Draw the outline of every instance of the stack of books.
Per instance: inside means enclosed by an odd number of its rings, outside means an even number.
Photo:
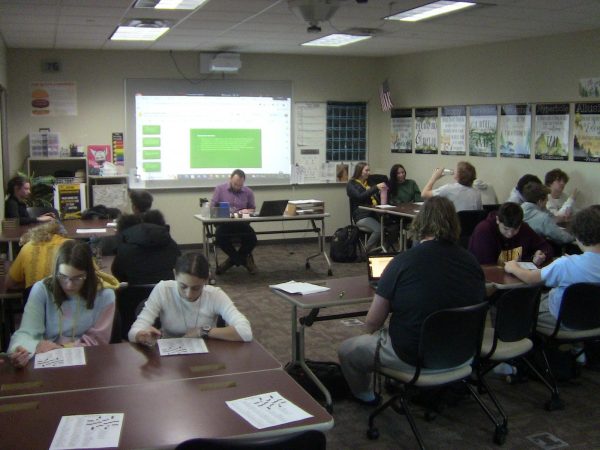
[[[311,199],[309,200],[295,200],[289,201],[286,210],[286,215],[299,215],[320,214],[325,213],[324,202],[320,200]]]

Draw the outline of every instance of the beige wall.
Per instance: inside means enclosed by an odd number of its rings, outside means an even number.
[[[584,101],[578,94],[578,79],[600,76],[600,30],[590,32],[518,41],[395,57],[386,60],[384,72],[389,78],[395,106],[408,107],[481,104],[496,104],[516,102],[567,102]],[[499,158],[434,156],[424,155],[397,155],[387,151],[380,154],[370,154],[371,166],[388,167],[399,162],[406,166],[409,175],[422,187],[430,176],[433,168],[440,166],[453,167],[458,160],[467,159],[476,166],[479,178],[493,185],[501,202],[505,200],[519,177],[525,173],[532,173],[542,177],[550,169],[560,167],[572,177],[567,190],[577,187],[582,191],[579,199],[582,204],[600,203],[600,164],[568,161],[560,162]],[[389,123],[381,122],[381,133],[388,132]]]
[[[167,52],[52,51],[9,49],[8,56],[10,89],[9,110],[9,131],[11,172],[21,167],[28,153],[27,135],[41,127],[48,127],[60,133],[62,144],[110,144],[111,132],[124,130],[124,79],[129,78],[180,78]],[[384,136],[375,132],[375,125],[386,118],[379,108],[377,89],[379,74],[378,65],[383,64],[380,59],[250,55],[242,55],[242,71],[234,78],[252,80],[292,80],[294,101],[369,101],[369,138],[371,148],[384,148]],[[155,206],[163,211],[171,224],[174,237],[181,244],[201,242],[199,223],[192,218],[192,213],[199,211],[198,197],[210,197],[211,190],[154,191]],[[75,81],[77,85],[78,117],[30,117],[28,83],[40,80]],[[322,197],[333,217],[327,224],[328,234],[340,226],[346,225],[349,219],[348,202],[343,185],[255,188],[258,203],[265,199],[285,198],[294,199]],[[198,52],[180,52],[173,55],[186,77],[199,77],[198,67],[199,57]],[[40,61],[54,58],[61,62],[62,72],[58,74],[41,74]]]
[[[461,104],[566,101],[578,101],[577,81],[582,77],[600,76],[600,30],[592,32],[455,49],[382,59],[287,56],[283,55],[242,55],[243,67],[237,79],[292,80],[295,101],[358,100],[369,101],[369,160],[374,172],[387,172],[392,163],[401,162],[407,167],[409,174],[422,188],[435,166],[453,166],[459,157],[391,154],[389,150],[389,115],[380,111],[376,88],[383,79],[389,78],[395,106],[437,106]],[[125,78],[180,78],[167,52],[55,51],[8,49],[7,56],[9,95],[9,118],[10,170],[14,171],[21,166],[28,152],[27,134],[41,127],[48,127],[61,133],[62,143],[95,144],[110,143],[111,132],[125,130],[123,87]],[[559,165],[572,176],[567,189],[577,187],[582,190],[581,201],[585,203],[600,203],[598,176],[600,165],[567,161],[562,163],[500,158],[467,158],[475,164],[480,178],[493,184],[502,202],[521,174],[529,172],[542,176],[549,169]],[[30,117],[28,105],[29,82],[41,80],[77,81],[79,116],[71,118]],[[209,190],[156,191],[156,206],[164,212],[172,226],[175,239],[183,244],[200,242],[200,227],[190,215],[198,210],[198,197],[210,197]],[[258,200],[281,198],[323,198],[332,217],[327,223],[328,233],[348,223],[348,204],[344,187],[339,185],[296,186],[256,189]],[[187,77],[198,77],[198,52],[178,52],[173,55]],[[40,61],[54,58],[62,62],[63,72],[50,75],[40,73]]]

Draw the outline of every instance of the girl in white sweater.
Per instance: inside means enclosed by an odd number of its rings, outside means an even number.
[[[130,341],[152,346],[158,338],[181,337],[196,337],[220,339],[234,341],[252,341],[252,333],[250,324],[244,315],[238,311],[232,301],[221,288],[207,285],[209,277],[209,264],[202,253],[188,253],[178,258],[174,271],[175,279],[159,282],[152,291],[143,309],[132,326],[128,335]],[[228,326],[216,328],[216,320],[220,314]],[[156,318],[160,318],[161,330],[156,329],[153,325]]]

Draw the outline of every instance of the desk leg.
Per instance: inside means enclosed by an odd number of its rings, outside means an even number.
[[[387,250],[385,246],[385,224],[384,222],[385,214],[380,214],[380,246],[383,252],[387,252]]]
[[[310,259],[317,257],[322,255],[324,257],[328,267],[328,276],[332,276],[333,274],[330,260],[325,250],[325,218],[321,219],[320,218],[321,224],[320,228],[315,225],[315,219],[311,219],[311,222],[314,232],[317,233],[319,248],[319,253],[307,257],[305,265],[306,269],[310,269]]]
[[[297,355],[298,363],[307,375],[313,382],[317,387],[323,394],[325,398],[325,405],[328,412],[333,413],[333,406],[331,394],[328,390],[308,366],[305,359],[304,334],[305,326],[300,324],[300,330],[298,334],[299,337],[298,342],[298,353]]]
[[[295,366],[298,362],[298,347],[299,337],[297,327],[297,306],[292,306],[291,316],[291,320],[292,326],[291,325],[292,337],[292,345],[291,364]]]

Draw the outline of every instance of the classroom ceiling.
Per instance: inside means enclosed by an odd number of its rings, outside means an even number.
[[[0,35],[8,48],[188,51],[321,55],[368,56],[379,57],[552,35],[600,28],[600,0],[490,0],[475,8],[418,23],[411,23],[383,20],[386,15],[426,4],[432,0],[361,0],[301,0],[305,3],[339,1],[339,7],[330,20],[320,23],[322,33],[307,33],[308,22],[291,10],[287,0],[210,0],[195,11],[171,11],[133,8],[134,0],[0,0]],[[116,42],[108,40],[116,27],[126,19],[169,19],[174,25],[170,31],[154,42]],[[358,30],[374,34],[371,39],[339,48],[301,47],[301,43],[338,31]]]

